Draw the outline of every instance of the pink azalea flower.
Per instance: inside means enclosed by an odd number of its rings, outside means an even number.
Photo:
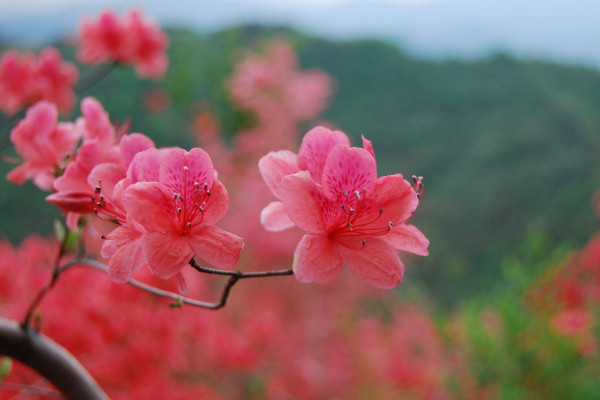
[[[39,54],[36,71],[38,81],[37,86],[37,98],[50,101],[56,104],[60,110],[67,113],[70,112],[73,106],[75,95],[73,88],[78,78],[78,70],[73,64],[64,62],[60,53],[55,47],[48,47]]]
[[[116,62],[126,65],[133,65],[138,76],[144,78],[148,77],[158,79],[163,77],[168,66],[168,59],[166,55],[168,40],[166,35],[157,24],[144,18],[139,11],[132,11],[124,16],[119,16],[111,11],[106,11],[96,20],[87,19],[83,21],[79,43],[78,56],[81,62],[95,64],[105,62]]]
[[[268,229],[276,231],[295,225],[307,232],[295,249],[293,266],[297,280],[305,282],[328,282],[340,272],[344,264],[364,281],[380,288],[392,288],[401,282],[404,268],[396,249],[426,256],[429,242],[417,228],[405,223],[413,214],[418,204],[418,196],[409,183],[400,175],[377,177],[376,161],[369,141],[364,140],[365,149],[349,147],[349,140],[343,132],[317,127],[307,133],[304,138],[298,155],[286,151],[269,154],[259,161],[259,165],[263,178],[272,191],[282,201],[272,203],[263,211],[261,218]]]
[[[13,114],[30,103],[35,91],[34,76],[35,78],[35,67],[36,59],[34,55],[30,53],[20,54],[15,51],[8,51],[4,53],[0,59],[0,109],[9,115]]]
[[[242,239],[213,225],[227,212],[229,201],[225,188],[215,177],[215,172],[209,155],[201,149],[195,148],[188,152],[178,148],[157,150],[149,149],[136,155],[129,168],[127,177],[116,186],[113,194],[114,198],[121,198],[125,218],[117,229],[106,236],[107,241],[103,247],[103,256],[111,255],[109,266],[111,278],[118,281],[128,281],[133,270],[142,263],[148,266],[152,273],[160,278],[167,279],[179,274],[192,257],[196,256],[219,268],[231,268],[237,263],[243,246]]]
[[[15,146],[17,153],[23,157],[24,162],[7,174],[7,180],[14,183],[20,184],[29,179],[33,179],[35,185],[44,190],[50,190],[57,175],[61,173],[66,163],[67,156],[73,152],[81,135],[73,123],[58,123],[58,110],[54,104],[45,101],[41,101],[27,110],[26,117],[11,131],[10,139]]]
[[[64,62],[59,51],[53,47],[47,47],[37,57],[30,53],[20,54],[14,51],[6,51],[0,59],[0,109],[9,114],[13,114],[22,108],[42,100],[50,101],[56,104],[61,112],[71,112],[75,96],[73,87],[78,77],[78,70],[72,63]]]
[[[127,169],[133,158],[139,152],[154,147],[153,141],[144,135],[139,133],[123,135],[117,144],[118,137],[107,113],[96,99],[89,97],[82,100],[81,107],[83,116],[77,120],[76,126],[82,133],[84,139],[73,161],[69,163],[63,175],[54,181],[54,188],[56,192],[46,198],[47,201],[67,212],[67,225],[72,229],[77,229],[77,223],[80,215],[93,212],[94,205],[89,199],[94,195],[95,187],[99,185],[98,179],[102,180],[101,186],[105,191],[110,190],[120,180],[125,178]],[[114,165],[110,171],[116,173],[117,177],[97,177],[90,182],[90,175],[95,167],[104,164]]]

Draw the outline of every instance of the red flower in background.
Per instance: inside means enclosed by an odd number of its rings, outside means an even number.
[[[53,47],[48,47],[41,51],[38,57],[31,53],[21,54],[15,51],[7,51],[0,58],[0,109],[10,115],[25,107],[42,100],[54,102],[60,111],[66,113],[70,112],[73,106],[75,95],[73,91],[73,87],[78,78],[78,70],[72,63],[64,62],[59,51]]]
[[[110,11],[106,11],[96,19],[85,19],[82,24],[79,40],[78,58],[85,63],[96,64],[106,62],[116,62],[126,65],[133,65],[138,76],[142,78],[150,78],[159,79],[163,77],[168,67],[168,59],[166,55],[166,51],[168,44],[168,38],[156,23],[145,18],[137,11],[132,11],[121,17]]]
[[[44,190],[50,190],[56,178],[64,168],[67,156],[73,152],[81,135],[73,123],[58,122],[58,109],[53,103],[42,101],[27,110],[26,116],[11,132],[10,139],[15,146],[17,153],[23,157],[24,162],[8,173],[7,180],[14,183],[21,184],[27,180],[32,179],[35,185]]]

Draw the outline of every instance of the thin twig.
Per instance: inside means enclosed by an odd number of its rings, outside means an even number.
[[[197,264],[192,258],[190,265],[201,272],[213,274],[231,276],[224,288],[221,297],[219,301],[214,303],[201,301],[189,298],[176,293],[161,289],[155,287],[133,279],[127,282],[131,286],[156,296],[170,299],[175,301],[172,307],[179,307],[184,304],[207,309],[216,310],[225,306],[232,287],[241,279],[291,275],[293,274],[293,270],[264,271],[244,273],[240,271],[226,271],[202,267]],[[59,274],[63,272],[67,269],[74,266],[89,266],[104,272],[108,274],[108,267],[98,261],[87,259],[79,259],[67,263],[61,266]]]

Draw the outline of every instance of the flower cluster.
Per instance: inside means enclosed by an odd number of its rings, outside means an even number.
[[[332,131],[323,127],[315,127],[305,135],[298,154],[287,151],[271,152],[260,160],[259,167],[265,181],[278,200],[268,205],[260,215],[266,230],[279,231],[295,225],[307,232],[295,250],[293,267],[297,279],[304,282],[329,282],[340,272],[344,264],[364,281],[380,288],[392,288],[401,282],[404,271],[404,266],[395,250],[401,250],[426,256],[429,242],[417,228],[404,223],[414,214],[419,201],[416,191],[400,174],[377,178],[376,161],[371,142],[363,138],[364,148],[351,147],[347,136],[342,131]]]
[[[126,65],[134,65],[138,77],[159,79],[163,77],[168,66],[168,59],[166,55],[166,49],[168,45],[168,39],[166,35],[157,24],[144,18],[140,12],[132,11],[120,17],[111,11],[106,11],[96,19],[87,19],[83,21],[79,39],[78,58],[85,63],[96,64],[104,62],[115,62]]]
[[[64,61],[59,51],[53,47],[47,47],[37,56],[31,53],[20,53],[16,51],[10,50],[2,54],[0,58],[0,110],[10,115],[25,107],[33,104],[41,100],[45,100],[54,103],[62,112],[67,113],[72,109],[75,95],[73,91],[73,87],[78,78],[78,69],[72,64]]]

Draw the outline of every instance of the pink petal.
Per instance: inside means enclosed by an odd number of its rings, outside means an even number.
[[[46,201],[66,212],[72,212],[85,214],[92,212],[94,207],[91,199],[92,195],[91,190],[85,191],[75,191],[60,191],[52,194],[46,197]]]
[[[236,265],[239,259],[242,250],[244,246],[243,239],[233,234],[211,225],[207,226],[201,226],[191,231],[189,235],[189,242],[195,254],[195,256],[219,268],[229,269]]]
[[[180,272],[188,263],[193,256],[193,252],[187,236],[182,236],[177,234],[153,232],[142,235],[142,252],[145,260],[152,273],[158,277],[164,279],[170,278]]]
[[[128,135],[124,135],[121,139],[120,144],[120,148],[121,156],[123,164],[126,168],[130,165],[133,159],[136,154],[148,149],[155,147],[154,143],[151,139],[144,135],[140,133],[133,133]]]
[[[159,172],[162,161],[168,152],[168,149],[163,149],[159,150],[154,148],[150,148],[136,154],[129,165],[127,176],[131,181],[132,183],[143,182],[157,182],[159,179]]]
[[[325,283],[331,281],[334,277],[338,275],[342,268],[342,260],[336,251],[326,234],[309,234],[303,236],[294,253],[293,269],[297,280],[303,282],[312,282]]]
[[[123,283],[128,282],[131,278],[131,274],[133,270],[139,268],[143,263],[143,259],[141,256],[140,240],[135,240],[120,247],[116,250],[110,259],[108,266],[109,271],[108,272],[110,279],[116,282]]]
[[[383,289],[389,289],[394,287],[401,283],[404,272],[404,266],[395,250],[388,244],[377,238],[367,238],[363,247],[351,248],[346,247],[340,244],[336,245],[336,249],[340,255],[348,269],[356,275],[362,280],[376,287]]]
[[[298,156],[291,151],[283,150],[284,151],[271,152],[259,160],[259,169],[265,182],[274,194],[279,197],[278,190],[282,179],[286,176],[300,171],[298,164]]]
[[[427,248],[429,244],[429,240],[413,225],[408,225],[403,224],[394,226],[390,232],[382,236],[380,238],[397,250],[404,251],[423,256],[427,256],[429,254]]]
[[[364,135],[361,135],[363,144],[363,148],[369,152],[373,157],[375,159],[376,159],[374,151],[372,144],[372,141],[366,139]]]
[[[365,191],[370,191],[377,179],[377,171],[375,159],[364,149],[339,145],[330,152],[324,167],[322,182],[325,194],[328,198],[333,200],[341,198],[343,196],[352,196],[358,190],[361,194]]]
[[[115,186],[121,179],[125,178],[125,171],[123,165],[112,163],[104,163],[98,165],[93,168],[88,177],[88,183],[90,187],[88,192],[97,186],[101,187],[101,194],[112,198],[113,194],[113,190]]]
[[[85,97],[81,103],[81,111],[83,115],[83,119],[79,120],[84,132],[84,138],[89,139],[97,139],[102,148],[107,148],[115,143],[115,133],[114,128],[111,123],[108,114],[103,108],[99,101],[92,97]]]
[[[264,228],[268,231],[276,232],[284,230],[295,226],[294,222],[290,219],[288,214],[283,203],[279,201],[274,201],[269,204],[261,211],[260,220]]]
[[[208,188],[212,187],[214,179],[214,170],[212,162],[208,154],[203,150],[199,148],[193,148],[188,152],[179,148],[174,148],[167,151],[160,168],[159,175],[159,181],[175,193],[181,194],[184,199],[193,199],[197,189],[195,185],[197,182],[202,188],[206,184]]]
[[[175,276],[179,293],[185,295],[189,293],[189,289],[182,273],[180,272],[175,275]]]
[[[123,205],[127,212],[127,217],[137,221],[147,232],[159,232],[164,233],[170,230],[176,231],[175,221],[177,217],[173,214],[173,199],[172,195],[166,194],[162,186],[157,182],[140,182],[130,186],[123,192],[122,199]]]
[[[226,213],[229,207],[229,198],[226,190],[223,184],[219,180],[214,180],[212,187],[210,190],[210,196],[208,200],[203,214],[201,223],[208,225],[212,225],[222,218]]]
[[[341,131],[332,131],[322,126],[318,126],[307,132],[303,139],[298,155],[298,163],[301,169],[305,170],[309,170],[311,175],[316,182],[321,184],[323,169],[330,151],[339,145],[351,146],[349,140],[345,133]]]
[[[414,213],[418,205],[419,200],[416,193],[409,182],[403,179],[402,175],[392,175],[382,177],[378,179],[370,196],[374,211],[383,210],[381,217],[383,220],[392,222],[393,226],[401,224],[408,220]]]
[[[325,231],[325,224],[322,211],[320,207],[321,201],[320,189],[307,171],[301,171],[295,174],[286,176],[282,181],[280,187],[281,199],[287,211],[289,217],[299,228],[312,233],[320,233]]]

